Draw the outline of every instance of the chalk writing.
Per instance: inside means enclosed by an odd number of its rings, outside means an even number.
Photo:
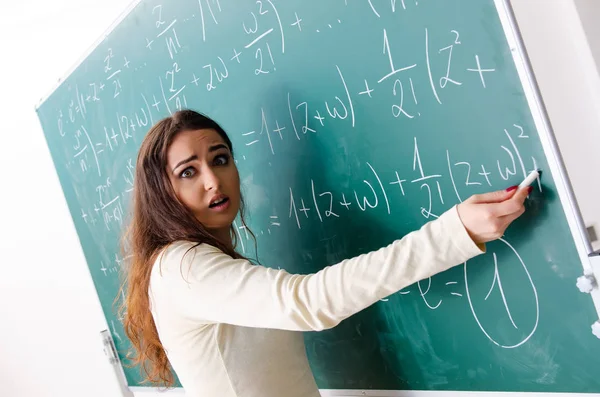
[[[545,163],[533,147],[540,144],[531,122],[503,107],[502,121],[491,117],[488,125],[481,122],[479,102],[489,105],[502,90],[509,62],[482,38],[474,38],[472,27],[464,23],[437,25],[424,18],[429,6],[418,0],[334,2],[323,5],[260,0],[244,4],[214,0],[197,0],[191,8],[164,2],[134,10],[136,28],[124,43],[119,32],[111,33],[59,89],[60,98],[44,109],[49,141],[61,143],[51,148],[69,199],[78,231],[92,237],[90,252],[102,252],[91,266],[93,276],[114,282],[129,258],[119,257],[118,238],[126,226],[135,187],[137,150],[148,130],[160,119],[184,107],[207,112],[223,125],[233,142],[235,158],[241,177],[247,181],[251,227],[270,256],[274,242],[296,240],[327,247],[327,261],[341,260],[332,240],[354,239],[345,229],[354,222],[385,222],[384,228],[406,232],[436,218],[474,193],[505,188]],[[506,237],[501,240],[502,249],[491,249],[483,257],[488,264],[483,295],[468,272],[469,264],[464,264],[464,274],[450,281],[432,276],[381,300],[381,305],[392,305],[396,299],[415,300],[423,310],[440,313],[455,302],[464,302],[464,310],[476,320],[472,325],[499,348],[514,348],[526,343],[536,330],[539,311],[535,282],[517,248]],[[252,254],[252,234],[239,218],[232,225],[240,253]],[[495,304],[501,326],[521,333],[507,336],[486,321],[485,310]],[[522,281],[533,299],[526,303],[514,301],[514,280]],[[112,316],[110,326],[114,337],[122,339],[121,319]],[[516,308],[526,310],[529,321],[523,320]],[[520,273],[508,272],[518,264]],[[348,11],[361,12],[361,20]],[[461,144],[476,138],[478,143]]]

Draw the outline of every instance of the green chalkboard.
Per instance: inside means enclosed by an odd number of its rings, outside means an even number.
[[[600,345],[589,329],[596,317],[591,299],[575,289],[575,278],[581,274],[581,264],[566,212],[559,198],[560,175],[551,171],[551,157],[542,144],[544,131],[537,129],[501,20],[493,0],[400,0],[258,1],[194,0],[161,2],[144,0],[135,6],[38,108],[39,117],[107,322],[120,352],[129,346],[113,307],[122,263],[118,245],[127,215],[137,148],[151,124],[179,108],[191,107],[217,119],[232,138],[261,263],[305,273],[379,247],[410,232],[472,194],[503,188],[519,183],[529,170],[539,167],[545,172],[527,204],[528,213],[512,226],[501,241],[489,244],[487,254],[456,268],[409,287],[343,322],[333,330],[306,334],[307,353],[320,389],[548,391],[600,392],[598,369]],[[253,256],[253,246],[244,229],[238,229],[242,251]],[[125,369],[128,385],[137,386],[140,379],[136,369]]]

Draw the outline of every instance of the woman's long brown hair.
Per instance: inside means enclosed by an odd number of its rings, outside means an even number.
[[[123,252],[129,258],[121,287],[125,297],[119,309],[126,333],[131,342],[131,347],[128,356],[131,366],[139,366],[144,382],[167,387],[174,385],[174,375],[165,351],[161,343],[150,309],[149,294],[149,284],[152,267],[159,253],[172,242],[183,240],[213,245],[232,257],[242,257],[234,249],[237,242],[237,235],[232,224],[233,247],[220,241],[210,234],[188,209],[177,199],[166,172],[167,160],[167,151],[175,136],[180,132],[188,130],[213,129],[220,135],[228,146],[233,156],[233,150],[231,142],[224,130],[212,119],[191,110],[182,110],[156,123],[145,136],[138,153],[135,172],[132,208],[132,218],[123,239]],[[245,227],[243,198],[240,204],[240,218]]]

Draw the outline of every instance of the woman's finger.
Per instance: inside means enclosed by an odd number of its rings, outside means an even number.
[[[517,212],[510,214],[504,216],[500,218],[501,222],[505,225],[504,227],[505,229],[509,227],[512,222],[513,222],[522,215],[525,211],[525,207],[521,205],[521,207]]]
[[[487,204],[503,202],[514,196],[517,186],[512,187],[504,190],[495,191],[481,194],[477,194],[472,196],[466,201],[473,204]]]
[[[495,216],[500,217],[506,216],[517,213],[521,211],[524,203],[532,188],[528,187],[526,188],[518,189],[511,198],[499,203],[492,204],[493,208],[493,212]]]

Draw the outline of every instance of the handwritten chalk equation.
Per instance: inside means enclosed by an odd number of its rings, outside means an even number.
[[[529,149],[535,136],[517,117],[500,124],[485,127],[494,144],[483,148],[490,155],[484,160],[472,160],[454,147],[441,150],[443,161],[432,161],[427,154],[440,146],[411,131],[409,126],[438,115],[438,109],[448,109],[457,95],[471,95],[473,101],[486,97],[503,82],[499,58],[477,44],[462,26],[411,25],[410,37],[400,34],[397,25],[403,16],[418,15],[429,0],[402,0],[387,2],[339,0],[324,16],[301,4],[290,6],[279,0],[261,0],[242,6],[215,0],[196,0],[192,13],[181,14],[177,6],[166,2],[145,8],[138,35],[131,36],[131,47],[108,39],[97,48],[93,60],[83,61],[86,73],[60,87],[65,98],[53,111],[51,119],[64,156],[64,166],[76,198],[74,218],[89,233],[103,256],[93,267],[101,277],[114,280],[128,259],[117,254],[118,239],[125,225],[134,184],[136,151],[148,130],[157,120],[184,108],[215,111],[231,128],[226,128],[236,147],[236,163],[241,169],[255,159],[265,159],[273,170],[287,162],[294,149],[311,140],[327,140],[331,130],[359,134],[367,114],[374,108],[388,126],[408,126],[395,142],[411,149],[412,156],[382,164],[377,158],[360,160],[346,186],[328,186],[317,176],[304,173],[300,179],[270,187],[284,200],[265,204],[273,210],[249,224],[262,246],[281,233],[297,234],[365,213],[391,218],[400,211],[412,211],[424,222],[438,217],[454,203],[464,200],[473,189],[487,190],[506,188],[506,182],[538,168],[538,161]],[[400,291],[395,298],[420,300],[428,311],[442,310],[450,299],[463,301],[483,334],[499,348],[521,347],[535,332],[539,318],[539,304],[535,284],[525,261],[510,242],[504,238],[482,258],[491,272],[489,279],[474,281],[470,261],[463,265],[463,277],[442,282],[435,276]],[[356,67],[362,49],[338,42],[353,24],[346,10],[354,8],[365,18],[364,29],[371,34],[373,53],[371,75]],[[302,87],[287,87],[288,77],[319,61],[318,75],[327,83],[327,90],[319,91],[321,83],[307,78]],[[310,49],[324,42],[334,53],[344,46],[357,53],[351,64],[341,56],[311,60]],[[250,252],[253,242],[247,227],[237,219],[234,225],[241,253]],[[266,86],[284,87],[268,101],[252,97]],[[237,94],[247,83],[248,106],[239,114]],[[529,297],[525,303],[515,296],[514,280],[519,281],[519,294]],[[499,317],[492,323],[487,315],[491,306]],[[391,15],[398,19],[394,24],[382,22]],[[117,334],[117,319],[111,321],[113,334]],[[466,117],[466,110],[455,117]]]
[[[518,142],[529,138],[521,126],[514,124],[509,128],[497,132],[506,142],[495,149],[498,159],[489,158],[489,164],[474,164],[468,161],[452,160],[450,151],[446,150],[447,169],[425,172],[429,167],[423,162],[417,138],[414,137],[412,165],[408,170],[380,170],[370,162],[366,162],[364,169],[367,173],[363,180],[354,183],[355,188],[347,192],[341,192],[337,189],[319,187],[312,178],[300,192],[289,186],[288,201],[283,209],[273,210],[277,213],[287,213],[287,219],[277,219],[276,227],[289,227],[300,232],[307,226],[333,221],[342,217],[353,217],[354,212],[379,211],[392,215],[396,206],[414,205],[420,202],[419,213],[426,219],[437,218],[449,205],[451,200],[464,200],[459,190],[472,186],[481,186],[488,189],[502,184],[512,176],[519,174],[526,175],[538,166],[534,156],[525,164]],[[485,296],[475,296],[469,283],[468,262],[464,264],[463,286],[457,281],[446,282],[445,288],[452,299],[466,298],[475,321],[487,338],[501,348],[514,348],[522,345],[535,333],[539,318],[539,304],[536,287],[524,261],[516,249],[505,239],[499,239],[507,248],[500,257],[493,249],[485,255],[486,260],[493,258],[493,279]],[[481,311],[487,311],[485,304],[495,299],[501,299],[506,325],[514,328],[515,332],[501,335],[504,339],[494,335],[498,328],[498,318],[495,311],[494,327],[487,326],[481,315]],[[417,296],[430,311],[440,308],[444,300],[438,297],[427,297],[432,287],[432,277],[399,292],[400,296]],[[502,262],[511,267],[518,263],[517,275],[514,269],[510,272],[512,283],[517,276],[526,285],[518,291],[508,290],[502,282]],[[527,311],[530,316],[519,325],[512,313],[516,306],[519,312]],[[512,295],[527,294],[527,300],[510,301],[507,297],[509,291]],[[444,180],[449,180],[452,190],[444,191]],[[267,228],[267,235],[271,234],[273,227],[273,222]],[[250,236],[239,233],[240,237],[248,240]],[[392,179],[386,179],[383,175],[396,176]],[[542,191],[542,185],[538,179],[538,189]],[[260,230],[259,237],[266,234]],[[451,198],[454,192],[456,199]]]

